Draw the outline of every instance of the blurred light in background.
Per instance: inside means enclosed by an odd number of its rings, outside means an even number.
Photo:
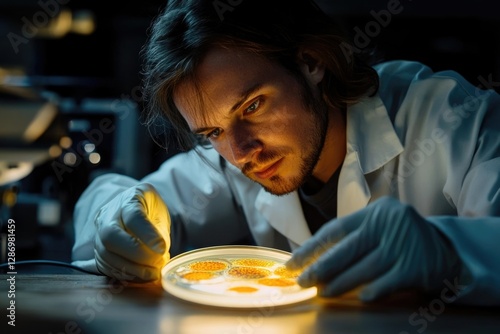
[[[100,154],[95,152],[94,152],[89,155],[89,161],[93,164],[98,164],[100,162],[101,158]]]
[[[84,145],[84,150],[88,153],[90,153],[94,151],[95,149],[95,144],[93,143],[87,143],[85,144]]]
[[[51,158],[55,158],[59,157],[62,153],[62,148],[60,146],[56,145],[52,145],[49,149],[49,155]]]
[[[72,144],[73,143],[71,138],[67,136],[61,137],[59,145],[63,148],[66,149],[70,148]]]
[[[65,36],[69,33],[73,33],[83,35],[91,35],[95,30],[96,26],[94,14],[89,10],[80,10],[73,12],[69,9],[62,9],[59,14],[50,20],[47,25],[38,27],[38,36],[48,38],[61,38]]]
[[[76,164],[77,160],[77,156],[72,152],[68,152],[64,154],[63,159],[64,164],[68,165],[69,166],[73,166]]]

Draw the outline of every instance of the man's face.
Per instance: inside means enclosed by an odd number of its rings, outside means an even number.
[[[217,151],[228,161],[240,169],[246,176],[262,185],[270,193],[281,195],[294,191],[301,185],[307,176],[311,175],[320,155],[326,133],[327,124],[325,104],[318,97],[311,103],[305,103],[305,96],[309,87],[304,87],[285,69],[261,57],[242,51],[215,49],[208,53],[198,70],[196,83],[188,82],[181,85],[174,94],[174,102],[191,129],[195,133],[206,136]]]

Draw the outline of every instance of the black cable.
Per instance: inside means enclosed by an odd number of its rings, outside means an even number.
[[[10,265],[16,265],[14,266],[23,265],[49,265],[60,266],[72,269],[86,273],[96,275],[100,275],[93,272],[89,271],[66,262],[61,261],[47,260],[25,260],[21,261],[17,261],[14,263],[4,263],[0,264],[0,268],[8,267]]]

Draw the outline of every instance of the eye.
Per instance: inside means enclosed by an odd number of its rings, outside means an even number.
[[[206,138],[209,139],[214,139],[218,138],[221,134],[223,129],[217,128],[212,131],[206,134]]]
[[[251,105],[244,110],[244,114],[251,114],[258,110],[261,104],[262,100],[260,97],[254,101]]]

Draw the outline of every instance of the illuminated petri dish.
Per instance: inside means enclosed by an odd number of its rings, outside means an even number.
[[[239,308],[255,308],[295,304],[312,298],[317,295],[317,288],[302,288],[296,283],[297,273],[287,273],[283,265],[292,255],[288,252],[265,247],[251,246],[218,246],[203,248],[184,253],[173,258],[162,270],[162,286],[167,292],[176,297],[195,303],[220,307]]]

